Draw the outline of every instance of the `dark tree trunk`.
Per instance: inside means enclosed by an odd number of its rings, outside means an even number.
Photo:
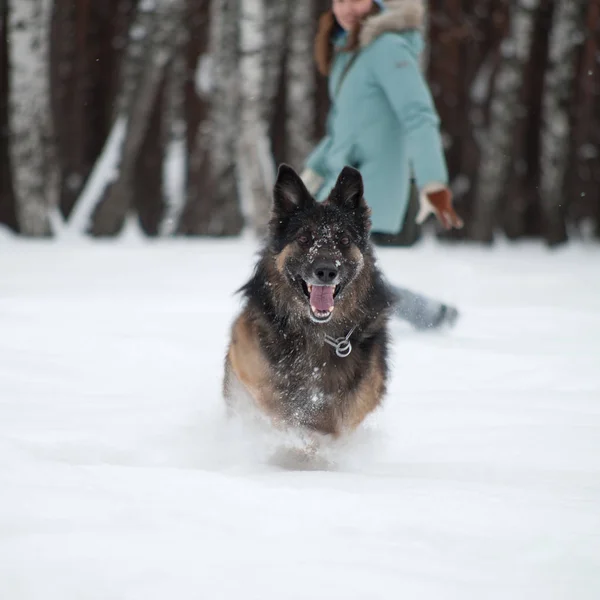
[[[515,144],[514,148],[513,167],[508,184],[508,192],[505,197],[499,217],[500,223],[509,239],[542,235],[542,219],[540,207],[540,135],[542,116],[542,99],[544,91],[544,77],[547,66],[548,41],[552,23],[552,3],[541,2],[534,17],[534,27],[532,35],[530,56],[525,70],[519,102],[523,109],[517,116],[514,127]]]
[[[236,147],[239,119],[239,83],[238,79],[239,47],[239,2],[235,0],[213,0],[211,6],[209,44],[211,56],[211,102],[209,119],[201,125],[196,137],[190,160],[190,173],[188,182],[186,202],[178,232],[185,235],[227,236],[239,234],[244,224],[237,182]]]
[[[15,232],[19,231],[16,212],[15,199],[13,191],[8,148],[8,38],[7,34],[8,14],[7,0],[1,0],[0,5],[0,224],[4,224]]]
[[[596,57],[600,49],[600,2],[594,0],[587,3],[585,35],[585,40],[579,55],[575,96],[573,104],[573,132],[571,160],[571,171],[569,179],[568,194],[570,209],[570,216],[576,224],[588,219],[594,219],[597,213],[598,183],[600,137],[599,128],[598,111],[600,76],[600,70]]]

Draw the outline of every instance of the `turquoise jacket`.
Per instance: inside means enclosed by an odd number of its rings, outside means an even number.
[[[316,172],[324,181],[316,195],[318,200],[325,200],[344,165],[351,165],[359,169],[363,177],[365,189],[365,198],[372,210],[373,231],[395,233],[401,229],[410,198],[410,179],[413,175],[420,190],[428,184],[448,184],[448,177],[439,128],[439,118],[430,92],[419,67],[418,57],[423,48],[423,38],[417,29],[400,31],[384,31],[360,49],[359,53],[340,84],[340,79],[353,52],[335,52],[329,78],[329,90],[331,105],[326,127],[326,135],[306,160],[305,167]],[[346,41],[342,38],[335,43],[338,48]]]

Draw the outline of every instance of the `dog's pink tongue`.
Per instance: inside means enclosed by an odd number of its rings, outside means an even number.
[[[312,287],[310,295],[310,303],[313,308],[320,311],[329,311],[334,305],[334,300],[333,296],[335,288],[334,286],[315,286]]]

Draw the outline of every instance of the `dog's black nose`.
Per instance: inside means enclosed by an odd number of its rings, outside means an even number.
[[[321,283],[327,285],[331,285],[338,275],[338,269],[332,264],[325,264],[323,263],[316,266],[314,270],[314,274],[317,280]]]

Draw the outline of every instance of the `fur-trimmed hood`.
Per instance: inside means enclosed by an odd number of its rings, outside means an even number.
[[[362,25],[358,40],[359,46],[363,48],[371,43],[378,37],[387,32],[398,32],[421,29],[424,20],[425,8],[424,0],[388,0],[383,3],[385,8],[382,12],[367,17]],[[332,36],[337,26],[333,13],[330,9],[321,16],[315,43],[315,59],[320,73],[328,76],[333,56],[333,47]],[[380,1],[375,4],[381,5]]]
[[[331,12],[324,14],[323,27],[329,25],[328,34],[321,38],[327,44],[323,72],[326,76],[330,101],[325,135],[304,162],[304,169],[314,172],[320,180],[314,182],[317,201],[325,201],[343,168],[349,164],[359,170],[364,180],[364,196],[372,209],[372,231],[397,234],[405,220],[410,201],[411,177],[421,193],[448,186],[448,174],[439,127],[440,122],[433,96],[418,62],[426,44],[423,33],[423,2],[414,0],[388,0],[383,11],[377,1],[356,30],[342,34]],[[365,47],[361,49],[361,25]]]
[[[359,39],[361,47],[365,47],[382,34],[388,32],[397,32],[421,28],[424,20],[425,8],[423,0],[388,0],[385,4],[386,9],[382,13],[372,16],[365,20],[361,30]]]

